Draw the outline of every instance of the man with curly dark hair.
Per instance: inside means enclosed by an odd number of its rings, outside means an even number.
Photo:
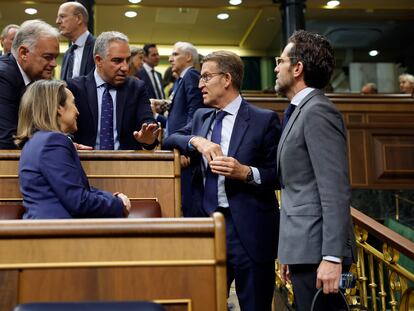
[[[313,297],[320,287],[325,294],[337,293],[342,270],[348,269],[354,257],[353,247],[355,243],[349,205],[351,192],[348,177],[346,131],[341,114],[321,90],[329,83],[335,64],[334,51],[327,39],[321,35],[301,30],[294,33],[290,38],[281,56],[276,58],[276,91],[288,97],[291,102],[285,114],[282,126],[283,130],[277,152],[278,176],[282,190],[278,257],[279,256],[283,281],[292,280],[297,311],[310,310]],[[328,310],[338,310],[334,294],[327,298],[333,301]]]

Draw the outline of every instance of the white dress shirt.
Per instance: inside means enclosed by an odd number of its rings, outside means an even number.
[[[222,110],[228,113],[226,115],[222,121],[222,126],[221,139],[220,146],[224,156],[228,156],[228,152],[231,138],[236,118],[242,101],[242,97],[240,95],[237,97]],[[227,196],[225,190],[225,177],[221,175],[218,175],[218,206],[226,208],[229,207]],[[254,181],[257,185],[261,183],[260,174],[257,168],[251,166],[253,173]],[[211,141],[212,130],[215,124],[215,120],[214,120],[207,135],[207,139]],[[207,167],[208,163],[205,157],[203,157],[204,167],[205,168]],[[204,183],[205,181],[205,175],[204,177]]]
[[[79,76],[82,58],[85,45],[87,38],[89,34],[89,31],[85,31],[75,42],[72,43],[77,45],[78,46],[74,51],[73,70],[72,78]]]
[[[160,81],[160,80],[157,73],[156,73],[154,68],[150,66],[146,63],[143,63],[143,67],[146,71],[149,77],[152,84],[153,89],[155,94],[157,94],[156,88],[156,84],[158,85],[159,89],[161,92],[161,96],[163,95],[162,92],[163,88],[162,85],[162,81]],[[152,71],[153,69],[154,71],[154,75],[153,77]],[[154,76],[156,81],[155,82],[153,78]]]

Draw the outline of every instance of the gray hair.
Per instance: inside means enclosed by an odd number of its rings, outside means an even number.
[[[135,56],[140,54],[145,55],[145,52],[143,48],[133,47],[135,48],[131,48],[131,59]]]
[[[14,24],[10,24],[3,28],[3,29],[1,33],[1,37],[3,38],[7,36],[10,29],[18,29],[21,27],[18,25]]]
[[[26,45],[29,51],[33,51],[35,47],[38,40],[43,37],[55,37],[58,41],[60,35],[58,30],[47,23],[43,21],[39,20],[28,20],[21,24],[20,28],[17,32],[11,47],[11,52],[15,58],[17,58],[18,48],[23,45]]]
[[[406,80],[412,85],[414,86],[414,76],[410,74],[406,73],[402,74],[399,77],[399,79]]]
[[[184,42],[178,41],[180,42],[176,42],[174,46],[175,48],[179,49],[185,53],[189,53],[192,57],[192,63],[193,65],[198,63],[199,55],[196,48],[190,43],[188,42]]]
[[[107,54],[109,44],[114,41],[123,41],[127,43],[129,43],[128,37],[122,33],[114,31],[110,31],[108,32],[102,32],[96,39],[93,52],[95,56],[99,54],[102,58],[105,58]]]

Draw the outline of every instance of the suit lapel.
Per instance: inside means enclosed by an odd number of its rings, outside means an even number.
[[[127,91],[130,81],[128,77],[127,79],[123,85],[118,89],[117,88],[116,103],[116,123],[118,135],[119,138],[121,135],[122,124],[124,109],[126,105]]]
[[[238,112],[236,118],[233,128],[229,146],[228,155],[230,157],[234,157],[238,149],[242,142],[242,140],[249,126],[248,119],[249,121],[249,112],[247,103],[243,100],[240,107]]]
[[[83,50],[81,62],[79,74],[80,72],[80,75],[86,74],[88,73],[85,73],[86,68],[86,64],[88,60],[88,56],[90,48],[92,35],[90,34],[89,34],[86,41],[85,40],[85,45]]]
[[[177,88],[175,91],[174,93],[173,91],[171,104],[170,106],[169,111],[171,111],[173,106],[175,102],[176,96],[179,92],[181,89],[183,84],[183,80],[185,75],[181,78],[179,78],[179,80]],[[191,69],[192,68],[188,69],[191,70]]]
[[[208,133],[210,129],[212,123],[215,118],[215,109],[211,109],[211,111],[206,112],[206,113],[203,118],[204,118],[204,121],[201,128],[199,135],[203,137],[207,138]]]
[[[64,55],[62,63],[61,78],[61,79],[65,79],[67,75],[68,63],[67,65],[68,59],[68,52],[69,50],[65,52]]]
[[[290,132],[292,127],[299,115],[303,106],[314,96],[320,93],[320,91],[319,90],[315,90],[310,93],[301,101],[292,114],[282,133],[278,146],[277,155],[277,164],[278,170],[279,172],[280,162],[279,164],[280,158],[280,154],[283,147],[285,141]]]
[[[86,77],[85,90],[86,95],[87,93],[87,101],[93,120],[94,124],[94,128],[97,129],[98,123],[98,106],[97,91],[97,87],[94,76],[93,71]]]

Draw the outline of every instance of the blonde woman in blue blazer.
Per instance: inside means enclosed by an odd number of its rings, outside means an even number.
[[[129,198],[121,193],[114,194],[91,187],[82,166],[76,149],[68,134],[75,132],[77,128],[76,120],[79,113],[74,103],[74,98],[72,94],[66,87],[65,82],[61,81],[39,80],[29,86],[22,98],[19,114],[19,121],[15,143],[22,148],[19,166],[19,175],[20,189],[23,196],[23,204],[26,210],[23,217],[27,219],[120,217],[126,216],[130,208]]]

